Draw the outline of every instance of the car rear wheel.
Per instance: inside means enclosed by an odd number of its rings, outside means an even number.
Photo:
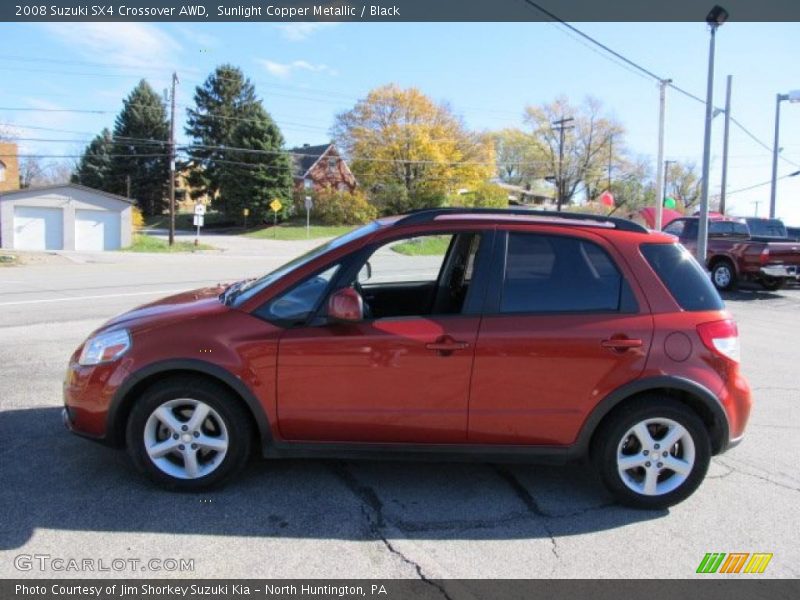
[[[729,291],[735,289],[737,284],[736,273],[731,263],[725,260],[721,260],[712,267],[711,273],[712,281],[717,289],[723,291]]]
[[[693,493],[704,479],[709,465],[711,452],[709,436],[704,424],[692,410],[677,401],[650,396],[616,409],[598,432],[593,457],[601,478],[608,489],[621,503],[639,508],[662,509],[681,502]]]
[[[128,451],[135,465],[153,480],[172,489],[190,491],[213,487],[241,469],[249,456],[251,433],[248,418],[236,397],[223,387],[211,382],[186,378],[176,378],[159,383],[150,388],[137,400],[131,412],[127,428],[127,441]]]

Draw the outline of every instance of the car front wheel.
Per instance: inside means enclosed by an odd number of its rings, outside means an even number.
[[[164,381],[148,389],[136,402],[131,412],[127,428],[127,449],[135,465],[156,482],[172,489],[190,491],[212,487],[240,470],[249,456],[251,434],[248,419],[237,398],[224,388],[212,382],[182,378],[177,378]]]
[[[709,436],[704,424],[692,410],[679,402],[655,397],[647,397],[621,407],[615,411],[598,433],[595,446],[594,459],[600,475],[607,488],[621,503],[638,508],[663,509],[683,501],[695,491],[704,478],[709,465],[711,452]]]

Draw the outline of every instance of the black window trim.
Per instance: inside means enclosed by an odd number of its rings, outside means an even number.
[[[559,233],[534,231],[515,229],[497,229],[494,246],[494,254],[491,266],[491,279],[489,283],[484,306],[483,317],[552,316],[611,315],[636,315],[642,313],[641,306],[633,286],[618,262],[610,252],[598,242],[587,237]],[[509,312],[501,311],[502,293],[506,272],[508,241],[510,233],[515,233],[553,237],[561,237],[593,243],[605,253],[621,277],[623,286],[627,286],[632,300],[632,307],[623,310],[622,301],[622,290],[620,294],[620,305],[616,310],[598,309],[594,310],[542,311],[523,311]]]

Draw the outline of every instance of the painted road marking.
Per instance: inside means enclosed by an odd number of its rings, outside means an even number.
[[[182,292],[187,290],[177,289],[172,290],[157,290],[142,292],[127,293],[104,295],[97,295],[74,297],[69,297],[46,299],[28,300],[24,301],[4,302],[0,302],[0,306],[8,306],[60,302],[77,301],[112,298],[128,297],[159,294],[166,294]]]

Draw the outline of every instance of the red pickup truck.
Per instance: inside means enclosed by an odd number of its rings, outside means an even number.
[[[711,273],[714,285],[721,290],[733,290],[740,281],[756,281],[769,291],[780,289],[787,280],[797,280],[800,275],[800,242],[790,240],[786,235],[752,235],[762,230],[769,232],[777,231],[776,227],[764,227],[776,223],[785,231],[780,221],[763,219],[753,220],[752,228],[748,219],[725,218],[709,220],[707,256],[706,266]],[[663,231],[677,236],[683,245],[696,255],[698,227],[698,217],[687,217],[673,220]]]

